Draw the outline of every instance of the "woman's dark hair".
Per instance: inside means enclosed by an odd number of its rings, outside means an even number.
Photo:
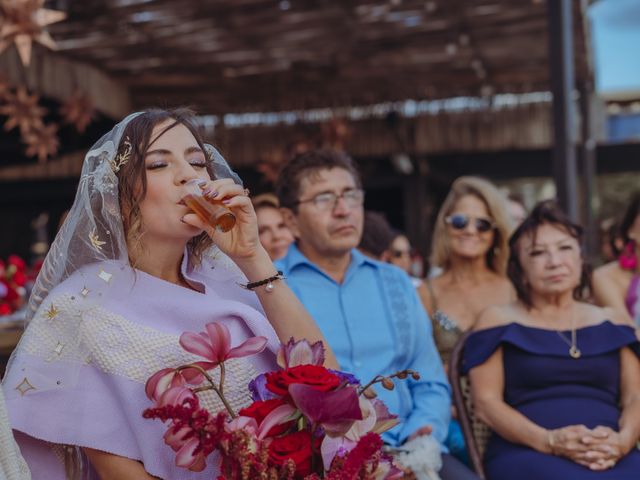
[[[364,221],[362,237],[358,248],[378,258],[380,258],[385,251],[389,249],[393,241],[398,234],[390,225],[383,214],[373,211],[367,210],[364,214]]]
[[[144,233],[140,208],[140,204],[145,197],[147,188],[145,161],[145,155],[150,146],[153,129],[158,125],[168,120],[173,120],[164,129],[156,139],[177,125],[183,125],[192,133],[201,149],[206,152],[203,139],[195,124],[195,115],[190,109],[182,108],[171,110],[153,108],[144,111],[132,120],[126,127],[123,133],[118,150],[119,155],[124,153],[127,148],[131,148],[129,160],[122,166],[117,174],[119,182],[119,201],[125,234],[128,242],[131,241],[130,260],[135,266],[136,248]],[[200,262],[202,254],[213,243],[205,232],[191,239],[189,246],[195,264]],[[207,169],[212,179],[216,177],[210,166],[210,162],[207,162]]]
[[[633,225],[636,219],[640,213],[640,192],[636,192],[633,196],[626,210],[622,220],[620,224],[619,232],[622,237],[625,245],[632,239],[629,236],[629,231]]]
[[[553,200],[539,202],[512,235],[509,240],[509,257],[507,267],[507,274],[515,289],[519,300],[528,307],[532,307],[530,288],[524,277],[524,273],[518,255],[518,243],[523,236],[530,236],[535,241],[539,227],[546,224],[561,228],[582,245],[583,235],[583,230],[581,226],[573,222],[569,218],[557,205]],[[591,287],[591,269],[583,260],[580,283],[574,290],[573,295],[576,300],[583,300],[589,296]]]

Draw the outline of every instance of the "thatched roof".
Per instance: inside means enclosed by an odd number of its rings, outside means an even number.
[[[508,92],[548,91],[548,62],[546,2],[539,0],[347,0],[85,0],[65,2],[68,19],[48,27],[63,56],[89,63],[131,88],[133,106],[194,104],[202,113],[293,110],[340,105],[360,105],[411,98],[415,100]],[[575,0],[574,33],[577,79],[591,79],[590,54],[585,25],[585,0]]]

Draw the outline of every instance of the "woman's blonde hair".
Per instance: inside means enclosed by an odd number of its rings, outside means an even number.
[[[508,240],[513,228],[512,223],[507,210],[505,198],[492,183],[481,178],[469,176],[463,176],[455,180],[438,214],[432,241],[432,251],[430,259],[431,265],[447,270],[451,264],[451,252],[445,218],[451,214],[457,202],[462,198],[469,195],[473,195],[484,203],[492,220],[495,224],[493,243],[486,256],[487,267],[500,275],[506,274],[506,268],[509,255],[508,246]]]

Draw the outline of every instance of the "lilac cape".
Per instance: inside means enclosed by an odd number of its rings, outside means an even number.
[[[201,267],[194,272],[183,262],[183,274],[200,292],[178,286],[116,262],[90,265],[75,273],[52,291],[44,301],[25,332],[3,382],[10,422],[35,480],[55,480],[65,478],[64,463],[65,445],[88,447],[141,461],[148,473],[163,479],[180,480],[215,479],[217,461],[209,461],[204,472],[196,473],[175,466],[175,454],[162,440],[167,427],[158,420],[143,420],[142,411],[152,405],[144,393],[144,382],[157,370],[200,359],[181,349],[177,341],[183,331],[202,331],[205,324],[212,321],[222,322],[230,329],[233,347],[253,335],[262,335],[268,338],[267,349],[258,355],[228,362],[225,386],[230,402],[236,411],[251,402],[247,384],[256,374],[276,368],[275,357],[279,342],[255,295],[236,284],[243,279],[240,271],[205,260]],[[222,404],[212,395],[200,398],[207,407],[215,411],[223,410]],[[90,467],[88,478],[97,477]]]

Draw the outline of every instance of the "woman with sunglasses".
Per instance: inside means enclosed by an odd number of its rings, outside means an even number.
[[[432,242],[431,265],[442,269],[442,273],[436,277],[427,281],[426,298],[422,298],[432,319],[434,337],[443,361],[447,366],[452,350],[462,333],[470,329],[478,315],[489,306],[510,303],[515,297],[515,293],[506,276],[506,264],[508,256],[507,242],[512,227],[503,195],[489,182],[480,178],[467,176],[456,179],[438,214]]]

